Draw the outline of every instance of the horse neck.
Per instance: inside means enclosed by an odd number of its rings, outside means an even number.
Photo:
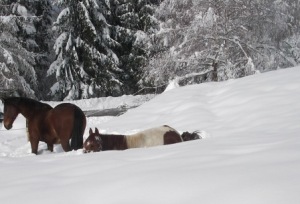
[[[101,137],[103,141],[103,150],[121,150],[128,149],[126,141],[126,136],[122,135],[103,135],[102,133]]]
[[[44,111],[47,111],[52,109],[52,107],[47,104],[42,103],[38,102],[36,104],[34,107],[30,107],[26,102],[20,102],[19,104],[19,108],[20,112],[26,119],[30,119],[36,116],[36,114],[43,114]]]

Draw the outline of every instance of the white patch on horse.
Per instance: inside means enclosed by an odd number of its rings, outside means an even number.
[[[176,130],[168,126],[160,126],[162,127],[151,128],[135,134],[129,135],[126,136],[126,140],[128,148],[148,147],[158,146],[160,145],[164,145],[164,136],[166,132],[173,131],[177,132]]]

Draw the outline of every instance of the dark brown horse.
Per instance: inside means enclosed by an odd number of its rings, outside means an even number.
[[[148,129],[138,133],[130,135],[122,135],[104,134],[100,134],[96,127],[94,133],[91,128],[89,131],[89,136],[84,143],[83,147],[83,151],[86,153],[91,152],[95,152],[109,150],[123,150],[131,148],[148,147],[154,146],[163,145],[173,144],[189,140],[200,139],[200,136],[195,132],[191,133],[187,132],[183,132],[184,136],[183,138],[174,128],[164,125],[164,126]]]
[[[80,108],[70,103],[63,103],[53,108],[49,105],[45,103],[42,103],[32,99],[20,97],[9,97],[11,98],[2,99],[4,106],[4,118],[3,122],[4,126],[8,130],[12,128],[13,123],[20,112],[25,117],[28,123],[29,140],[31,144],[32,152],[33,153],[37,154],[39,141],[43,141],[48,145],[48,150],[53,151],[53,144],[61,144],[64,151],[76,150],[82,148],[83,142],[83,135],[86,124],[86,117]],[[69,141],[71,138],[71,146]]]

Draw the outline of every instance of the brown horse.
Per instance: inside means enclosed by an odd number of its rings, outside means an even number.
[[[96,127],[94,133],[91,128],[89,131],[89,136],[84,143],[83,148],[84,153],[92,152],[96,152],[108,150],[123,150],[131,148],[148,147],[154,146],[163,145],[173,144],[189,140],[200,139],[200,136],[195,132],[192,133],[186,132],[183,133],[184,137],[181,136],[174,128],[164,125],[164,126],[148,129],[138,133],[131,135],[124,135],[100,134]]]
[[[48,145],[48,150],[53,151],[53,144],[61,144],[64,151],[76,150],[82,148],[83,142],[83,135],[86,124],[86,117],[80,108],[70,103],[63,103],[53,108],[49,105],[32,99],[20,97],[9,97],[11,98],[2,99],[4,106],[4,118],[3,122],[4,126],[8,130],[12,128],[13,123],[20,112],[25,117],[28,123],[29,140],[31,144],[32,153],[37,154],[39,141],[43,141]],[[71,138],[71,146],[69,141]]]

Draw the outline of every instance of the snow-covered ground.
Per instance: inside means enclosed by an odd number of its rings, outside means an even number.
[[[26,142],[25,122],[23,117],[18,117],[13,130],[7,131],[2,128],[0,132],[0,202],[4,204],[36,203],[41,204],[66,203],[145,204],[180,204],[184,203],[195,204],[300,204],[300,66],[219,83],[209,83],[173,89],[160,95],[119,117],[89,118],[85,135],[86,138],[89,127],[97,127],[101,132],[131,133],[151,127],[167,124],[182,132],[200,130],[204,139],[167,146],[83,154],[81,150],[65,153],[58,145],[53,153],[41,150],[38,156],[30,154],[30,145]],[[93,99],[90,104],[88,100],[78,103],[85,110],[102,103]],[[117,99],[111,98],[111,108]],[[45,144],[41,144],[40,149],[46,148]],[[124,104],[128,98],[123,96]]]

